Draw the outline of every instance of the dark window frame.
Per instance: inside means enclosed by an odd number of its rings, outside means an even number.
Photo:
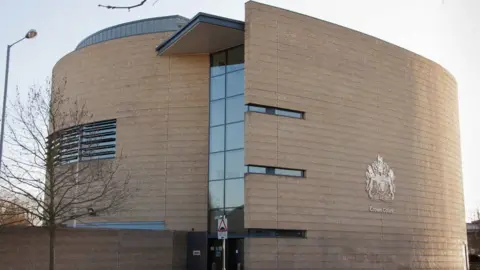
[[[306,170],[300,169],[287,168],[279,167],[265,166],[253,164],[250,164],[246,165],[246,173],[249,174],[261,174],[270,175],[281,176],[292,177],[305,178],[306,176]],[[280,174],[276,173],[277,168],[279,170],[286,170],[295,172],[299,172],[300,174],[299,176],[284,174]],[[260,169],[264,168],[265,169],[265,173],[250,171],[251,167],[253,168]]]
[[[283,229],[273,229],[253,228],[249,228],[248,231],[248,237],[257,238],[255,237],[264,238],[306,238],[306,230]]]
[[[287,117],[297,119],[305,119],[305,112],[301,111],[293,110],[284,108],[268,106],[251,103],[249,103],[245,105],[246,107],[246,111],[249,112],[260,113],[279,116],[283,117]],[[277,111],[282,111],[288,113],[293,113],[301,115],[298,117],[291,116],[277,113]],[[265,112],[260,111],[261,109],[265,109]]]

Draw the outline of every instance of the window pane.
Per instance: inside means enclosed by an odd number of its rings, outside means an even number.
[[[210,95],[210,100],[214,100],[222,98],[226,97],[225,96],[225,75],[221,75],[213,78],[211,78],[210,85],[210,90],[211,88]]]
[[[227,98],[227,108],[226,106],[227,112],[227,123],[235,122],[244,120],[244,97],[242,94],[241,96],[237,96],[232,98]]]
[[[294,176],[299,176],[299,177],[303,176],[303,171],[299,170],[295,170],[283,169],[275,168],[275,172],[273,172],[277,175]]]
[[[211,71],[211,75],[212,77],[218,75],[223,74],[225,73],[226,57],[226,53],[224,52],[219,52],[221,53],[213,54],[212,56]]]
[[[224,131],[225,126],[221,125],[223,126],[220,126],[214,127],[210,129],[210,152],[215,152],[222,151],[224,150],[225,138],[225,129]]]
[[[220,208],[224,208],[224,182],[225,181],[222,180],[218,181],[213,181],[209,182],[209,205],[210,209]]]
[[[225,209],[226,214],[228,219],[228,228],[229,232],[234,233],[245,233],[246,231],[244,227],[244,209],[243,207],[239,207],[237,208],[229,208]]]
[[[227,82],[227,97],[244,93],[244,70],[240,70],[230,73],[228,73],[226,78]]]
[[[227,54],[228,54],[227,64],[228,64],[227,68],[227,72],[238,70],[244,68],[244,46],[239,46],[239,47],[229,50]]]
[[[243,167],[244,165],[244,150],[235,150],[237,151],[232,151],[226,152],[226,178],[236,178],[243,177],[244,175]]]
[[[225,182],[226,186],[225,193],[225,206],[226,208],[235,207],[240,207],[244,205],[244,181],[243,177],[238,179],[226,180]]]
[[[261,107],[253,105],[249,105],[248,107],[248,111],[258,112],[262,113],[266,113],[266,109],[265,107]]]
[[[251,173],[255,173],[266,174],[267,167],[266,169],[266,167],[254,166],[248,166],[248,172]]]
[[[225,153],[221,152],[220,153],[210,154],[209,167],[209,180],[215,180],[224,179],[224,154]]]
[[[303,118],[302,115],[302,113],[289,111],[285,110],[277,109],[275,110],[275,114],[283,116],[298,118]]]
[[[218,100],[210,103],[210,126],[212,126],[224,124],[225,120],[225,100]]]
[[[226,130],[226,149],[229,150],[235,149],[244,148],[244,122],[239,122],[241,123],[236,123],[227,125]]]

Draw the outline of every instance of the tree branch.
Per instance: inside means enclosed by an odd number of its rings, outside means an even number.
[[[135,5],[127,6],[120,6],[104,5],[100,4],[97,6],[109,9],[127,9],[129,12],[130,10],[131,9],[139,7],[143,5],[148,1],[146,0],[142,0],[141,2]]]

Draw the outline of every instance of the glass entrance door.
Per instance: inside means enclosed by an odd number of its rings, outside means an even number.
[[[244,239],[236,238],[238,239],[226,239],[226,270],[243,270],[243,243]],[[209,239],[209,244],[208,251],[209,249],[208,258],[208,270],[222,270],[222,255],[222,240],[214,239]]]

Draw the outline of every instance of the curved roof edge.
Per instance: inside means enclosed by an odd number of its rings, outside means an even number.
[[[170,16],[157,17],[123,23],[100,30],[87,37],[80,42],[75,49],[76,50],[95,44],[115,39],[144,34],[166,32],[175,32],[184,27],[191,19],[178,15],[172,15]]]

